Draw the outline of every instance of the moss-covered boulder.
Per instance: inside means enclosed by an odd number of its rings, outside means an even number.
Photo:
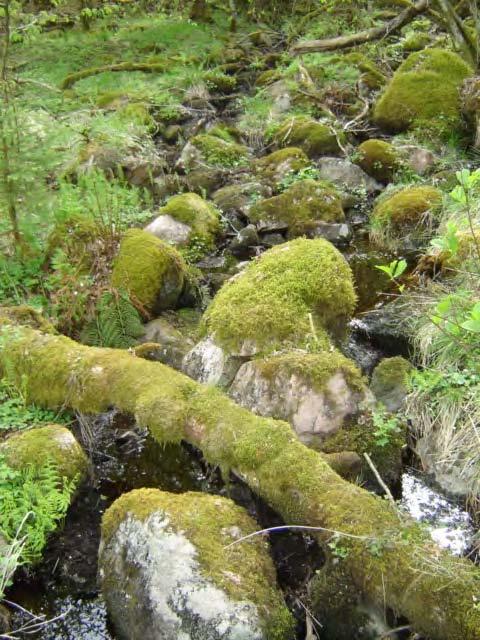
[[[275,143],[280,147],[285,147],[290,146],[299,147],[311,158],[318,157],[324,155],[338,155],[341,151],[341,147],[339,143],[343,137],[341,133],[336,132],[332,126],[318,122],[310,118],[298,116],[290,118],[284,122],[280,128],[275,132],[274,139]]]
[[[304,151],[297,147],[288,147],[276,151],[255,161],[254,165],[254,169],[258,176],[263,178],[275,185],[288,175],[295,173],[310,166],[310,162]]]
[[[375,179],[383,183],[387,183],[392,181],[396,170],[400,164],[400,160],[396,151],[392,144],[379,139],[371,139],[362,143],[357,150],[357,164],[369,175]]]
[[[222,168],[232,168],[246,163],[248,156],[248,150],[245,146],[218,136],[219,135],[201,134],[192,138],[189,143],[201,156],[203,162],[210,166]]]
[[[0,443],[0,455],[5,457],[7,464],[13,468],[22,469],[31,466],[38,468],[51,461],[58,470],[59,476],[70,481],[75,480],[77,484],[86,477],[89,465],[88,458],[70,430],[64,426],[56,424],[51,424],[13,433],[5,440]]]
[[[243,509],[226,498],[198,493],[171,494],[154,489],[140,489],[121,496],[105,513],[102,523],[102,536],[99,554],[100,580],[104,598],[119,638],[123,640],[134,638],[159,638],[173,640],[289,640],[293,633],[293,619],[276,584],[276,576],[265,539],[258,537],[245,544],[229,546],[240,538],[257,530],[258,526]]]
[[[463,81],[474,74],[472,68],[458,55],[450,51],[433,48],[411,54],[400,66],[375,106],[374,113],[374,120],[377,125],[389,132],[398,133],[412,128],[432,132],[443,137],[453,130],[462,128],[460,96],[459,91]]]
[[[319,222],[342,222],[345,218],[339,194],[333,185],[327,182],[307,179],[295,183],[279,195],[258,202],[251,207],[248,215],[250,220],[260,226],[268,227],[270,223],[274,224],[283,223],[288,229],[288,237],[292,238],[302,235],[310,235],[314,234]]]
[[[54,326],[43,316],[41,312],[34,308],[27,305],[19,305],[17,306],[0,306],[0,324],[16,324],[29,327],[40,330],[44,333],[56,333]]]
[[[399,356],[390,358],[385,358],[377,365],[373,372],[370,387],[376,398],[389,412],[395,412],[401,409],[408,392],[408,375],[413,366],[407,360]]]
[[[125,234],[120,244],[118,254],[114,262],[112,277],[112,286],[127,291],[133,302],[148,314],[156,314],[165,309],[175,307],[184,287],[186,272],[186,264],[178,251],[149,232],[132,228]]]
[[[267,198],[272,195],[272,189],[267,185],[257,180],[253,180],[248,182],[244,182],[237,184],[230,184],[217,190],[212,196],[213,201],[224,213],[237,212],[246,215],[252,202],[255,198],[262,197]]]
[[[257,260],[249,264],[243,272],[226,283],[217,294],[204,315],[205,329],[226,352],[249,355],[261,352],[267,352],[285,343],[300,345],[313,340],[327,345],[326,330],[339,330],[354,310],[356,298],[350,268],[343,257],[333,245],[322,239],[311,240],[297,239],[270,249]]]
[[[157,237],[171,244],[186,246],[194,240],[203,242],[205,249],[213,248],[215,237],[220,229],[219,213],[215,206],[194,193],[185,193],[171,197],[165,205],[160,208],[160,215],[146,227],[146,231],[152,233]]]
[[[392,194],[386,194],[380,197],[373,210],[370,220],[370,238],[379,246],[387,248],[395,248],[400,241],[403,245],[409,242],[416,244],[426,241],[431,234],[437,215],[442,204],[442,192],[432,186],[416,186],[404,188]]]
[[[366,404],[369,398],[369,394],[360,372],[353,363],[339,352],[333,349],[317,353],[310,353],[296,350],[262,359],[253,360],[241,366],[230,389],[229,394],[237,403],[248,408],[257,414],[287,421],[291,423],[302,442],[320,448],[323,440],[340,429],[359,414],[362,404]]]

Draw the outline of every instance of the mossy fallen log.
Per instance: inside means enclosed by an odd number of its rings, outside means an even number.
[[[141,63],[129,62],[123,62],[84,69],[70,74],[65,77],[60,86],[61,89],[66,90],[71,88],[77,81],[106,72],[137,71],[147,73],[164,73],[167,67],[164,63],[146,62]]]
[[[301,444],[287,423],[259,417],[236,405],[217,389],[201,385],[161,364],[140,359],[125,351],[86,347],[61,336],[43,334],[33,329],[4,323],[0,335],[0,368],[12,383],[21,384],[28,394],[28,400],[47,407],[68,406],[83,412],[96,413],[113,406],[132,414],[161,442],[177,442],[184,439],[201,449],[207,460],[220,466],[224,472],[233,469],[289,523],[315,526],[350,534],[341,541],[349,552],[345,562],[357,588],[370,600],[383,608],[384,604],[407,618],[415,629],[435,640],[480,640],[480,570],[467,560],[454,557],[439,548],[420,524],[401,518],[388,502],[340,478],[318,453]],[[326,531],[318,537],[325,539]]]

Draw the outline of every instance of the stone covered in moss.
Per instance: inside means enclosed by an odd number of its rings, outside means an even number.
[[[382,140],[375,139],[371,139],[364,142],[358,147],[357,152],[358,157],[357,162],[362,169],[369,175],[375,179],[383,183],[387,183],[392,181],[396,170],[400,163],[398,155],[393,145]]]
[[[245,146],[237,143],[225,140],[216,135],[205,134],[201,134],[192,138],[190,142],[196,149],[200,151],[207,164],[214,167],[229,168],[237,166],[245,163],[248,156],[248,151]]]
[[[324,155],[335,155],[341,152],[339,141],[340,136],[330,125],[322,124],[310,118],[298,116],[290,118],[277,130],[274,136],[274,140],[279,147],[293,146],[300,147],[310,157],[316,157]]]
[[[229,395],[241,405],[248,408],[257,414],[287,421],[291,423],[302,442],[306,444],[321,447],[322,440],[340,429],[360,412],[360,406],[368,400],[369,394],[360,372],[353,363],[339,352],[333,349],[317,353],[312,353],[296,350],[258,360],[253,360],[241,366],[230,389]]]
[[[120,244],[119,251],[114,263],[112,275],[112,285],[117,288],[128,292],[133,302],[138,305],[148,313],[156,313],[175,306],[182,292],[185,280],[186,270],[186,265],[180,254],[172,247],[148,232],[136,229],[131,229],[125,234]]]
[[[100,577],[103,594],[119,638],[162,638],[166,640],[239,640],[290,640],[293,632],[293,620],[276,585],[276,576],[265,539],[258,537],[245,544],[227,546],[259,528],[242,508],[223,497],[197,493],[172,494],[153,489],[140,489],[121,496],[105,513],[102,524],[102,537],[99,555]]]
[[[387,247],[392,246],[401,238],[404,242],[407,237],[414,241],[420,241],[427,238],[431,230],[433,223],[442,203],[442,192],[432,186],[415,186],[405,188],[392,194],[381,197],[375,206],[370,219],[370,237],[377,245]]]
[[[375,106],[374,119],[377,125],[392,133],[402,132],[412,128],[431,131],[439,135],[446,135],[453,129],[458,129],[462,126],[459,90],[464,80],[473,74],[471,67],[457,54],[439,49],[428,49],[410,55],[397,70],[385,91]]]
[[[185,193],[171,197],[164,207],[160,207],[160,215],[145,229],[163,240],[176,245],[187,245],[194,239],[200,239],[209,248],[214,247],[214,239],[220,229],[219,213],[215,206],[194,193]],[[172,218],[177,224],[172,225]]]
[[[0,323],[11,323],[30,327],[41,331],[44,333],[56,333],[54,326],[36,309],[27,305],[20,305],[18,306],[0,306]]]
[[[251,207],[248,215],[250,220],[255,223],[284,223],[288,228],[288,237],[292,238],[302,235],[309,235],[313,233],[320,222],[342,222],[345,218],[339,195],[334,186],[327,182],[308,179],[296,182],[281,194],[258,202]]]
[[[343,257],[333,245],[322,239],[311,240],[297,239],[270,249],[257,260],[249,264],[241,274],[227,282],[217,294],[204,316],[206,330],[221,347],[232,353],[248,354],[269,351],[284,343],[303,344],[309,340],[316,339],[324,344],[328,343],[324,331],[328,329],[340,329],[353,311],[356,300],[350,268]],[[317,333],[316,338],[312,334],[312,322]]]
[[[278,183],[289,174],[295,173],[310,166],[310,162],[303,150],[297,147],[288,147],[276,151],[255,161],[254,168],[258,175],[274,184]]]
[[[408,391],[408,375],[413,366],[407,360],[399,356],[383,359],[376,367],[373,373],[370,387],[377,400],[384,405],[387,410],[391,412],[396,412],[402,407]]]
[[[4,441],[0,443],[0,455],[5,456],[7,464],[14,468],[20,469],[30,466],[37,468],[50,461],[55,465],[60,476],[70,481],[74,479],[79,483],[86,475],[88,468],[88,460],[83,450],[71,432],[65,426],[54,424],[48,425],[14,433]]]

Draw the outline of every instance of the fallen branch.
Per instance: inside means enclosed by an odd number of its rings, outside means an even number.
[[[163,73],[167,69],[167,65],[162,63],[152,63],[146,62],[142,63],[127,62],[119,63],[84,69],[66,76],[59,87],[64,90],[69,89],[79,80],[103,73],[108,72],[114,72],[137,71],[147,73]]]
[[[380,26],[352,34],[327,39],[307,41],[298,43],[292,47],[291,52],[294,55],[299,55],[307,53],[328,51],[349,48],[387,36],[397,31],[410,22],[418,15],[427,10],[429,4],[429,0],[420,0],[410,5],[396,17]]]
[[[288,523],[340,531],[350,553],[344,561],[356,587],[370,601],[383,608],[384,603],[409,621],[414,629],[436,640],[480,640],[480,610],[474,605],[479,595],[480,570],[466,559],[456,558],[437,546],[422,527],[407,518],[401,523],[390,503],[339,477],[318,453],[302,444],[287,423],[257,416],[235,404],[217,389],[201,385],[164,365],[137,358],[126,351],[85,347],[65,337],[42,333],[31,328],[14,326],[3,317],[3,327],[0,320],[0,374],[26,390],[28,402],[52,408],[64,405],[86,413],[97,413],[113,406],[132,415],[161,443],[187,441],[201,450],[207,461],[220,467],[225,474],[232,469]],[[328,541],[332,534],[321,531],[314,534],[322,541]]]

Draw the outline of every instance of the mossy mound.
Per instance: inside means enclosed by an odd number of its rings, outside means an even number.
[[[288,118],[274,134],[274,140],[277,145],[281,147],[292,146],[300,147],[310,157],[316,157],[324,155],[335,155],[341,152],[339,141],[340,135],[332,127],[318,122],[310,118],[301,116]]]
[[[378,139],[371,139],[362,143],[357,150],[357,164],[369,175],[378,181],[384,183],[392,182],[396,169],[400,166],[400,161],[397,153],[392,144]]]
[[[464,79],[473,75],[473,69],[455,53],[438,49],[428,49],[410,55],[398,69],[375,107],[374,120],[377,125],[389,132],[396,133],[413,128],[433,133],[441,137],[447,135],[454,129],[458,130],[462,128],[461,108],[459,90]]]
[[[223,93],[228,93],[233,91],[237,84],[237,80],[235,76],[228,75],[217,69],[213,69],[205,72],[203,75],[203,79],[209,89],[216,90]]]
[[[288,237],[292,238],[302,235],[308,235],[314,231],[318,222],[342,222],[345,218],[340,197],[334,186],[327,182],[308,179],[296,182],[284,192],[279,195],[260,201],[251,207],[249,213],[249,219],[256,223],[262,221],[284,222],[288,227]]]
[[[168,215],[178,221],[191,227],[193,236],[199,237],[210,246],[213,246],[215,237],[220,230],[220,223],[219,212],[213,204],[207,202],[197,194],[193,193],[185,193],[171,197],[164,207],[160,208],[160,214]]]
[[[133,302],[148,314],[155,313],[175,306],[183,289],[187,267],[182,257],[177,250],[148,232],[136,229],[132,229],[126,232],[120,244],[119,251],[114,263],[112,275],[112,285],[117,288],[128,292]]]
[[[389,358],[385,358],[375,368],[372,376],[371,385],[371,389],[378,401],[384,405],[388,411],[394,412],[400,410],[408,391],[408,375],[412,368],[412,366],[407,360],[399,356]]]
[[[214,337],[215,341],[227,351],[233,353],[251,353],[268,352],[285,343],[301,345],[313,340],[325,345],[329,343],[324,330],[340,329],[353,312],[356,300],[351,271],[343,257],[333,245],[322,239],[311,240],[297,239],[270,249],[256,261],[252,263],[238,276],[227,282],[218,293],[205,313],[204,320],[206,331]]]
[[[241,631],[241,637],[260,637],[250,626],[259,625],[262,637],[277,640],[287,640],[292,637],[294,623],[277,586],[275,569],[269,555],[268,543],[263,538],[257,537],[244,544],[228,546],[237,539],[258,530],[258,526],[243,509],[224,497],[191,492],[174,494],[152,489],[140,489],[121,496],[105,513],[102,523],[102,542],[100,554],[101,575],[107,602],[116,622],[124,629],[128,627],[131,634],[133,619],[138,624],[137,615],[151,617],[149,623],[154,630],[170,613],[176,612],[177,627],[170,621],[168,638],[173,638],[174,629],[184,628],[181,619],[187,620],[196,612],[195,628],[204,630],[205,638],[208,625],[213,625],[216,609],[208,606],[208,598],[216,595],[219,612],[225,607],[222,624],[226,638],[238,637],[233,630],[235,623]],[[169,580],[147,591],[154,601],[146,599],[144,603],[134,603],[140,591],[144,593],[143,582],[149,575],[154,586],[156,573],[164,570],[164,564],[169,562],[167,555],[186,567],[182,575],[173,569]],[[133,556],[128,551],[140,545],[135,541],[137,536],[142,539],[143,551],[148,554],[148,563],[140,558],[135,561],[135,569],[128,560],[121,570],[116,555],[120,547],[125,558]],[[229,622],[228,613],[235,611],[226,599],[243,607],[247,604],[256,611],[240,617],[241,625],[235,618]],[[179,609],[169,599],[172,589],[186,595]],[[167,611],[157,611],[151,616],[151,606],[167,600]],[[125,578],[125,569],[129,577],[127,583],[119,585],[115,578]],[[144,537],[143,531],[158,532],[155,538]],[[193,577],[196,572],[201,573],[199,578]],[[123,594],[124,586],[127,590],[127,596]]]
[[[201,152],[206,161],[210,166],[224,168],[232,168],[246,163],[248,155],[248,149],[243,145],[225,140],[215,135],[205,134],[201,134],[192,138],[190,142],[197,149]]]
[[[275,185],[281,181],[284,177],[292,173],[295,173],[310,166],[311,163],[303,150],[297,147],[288,147],[276,151],[255,161],[254,166],[255,172],[261,177]]]
[[[416,241],[420,241],[430,234],[435,215],[441,207],[443,197],[442,192],[431,186],[406,187],[395,193],[380,198],[373,210],[370,221],[370,237],[377,245],[386,247],[393,246],[396,241],[407,236]]]
[[[36,309],[27,305],[21,305],[17,306],[0,306],[0,324],[6,324],[10,323],[29,327],[40,330],[44,333],[56,333],[54,326]]]
[[[154,119],[150,113],[148,106],[146,104],[139,102],[133,102],[124,105],[119,108],[117,112],[121,119],[127,123],[131,123],[135,125],[144,126],[149,130],[153,132],[156,128],[156,124]]]
[[[65,426],[54,424],[48,425],[14,433],[0,444],[0,455],[5,456],[7,464],[16,469],[21,469],[31,466],[38,468],[42,466],[48,461],[53,462],[58,470],[59,476],[68,480],[76,479],[78,483],[86,476],[88,465],[88,459],[83,450],[73,435]]]

